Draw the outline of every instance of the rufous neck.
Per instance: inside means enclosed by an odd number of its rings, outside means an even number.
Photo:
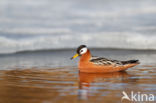
[[[80,57],[80,61],[89,61],[91,57],[91,55],[90,50],[86,50],[88,51]]]

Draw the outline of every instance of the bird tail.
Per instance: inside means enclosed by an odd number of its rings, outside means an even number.
[[[140,63],[139,60],[130,60],[126,61],[122,61],[123,66],[124,65],[129,64],[139,64]]]

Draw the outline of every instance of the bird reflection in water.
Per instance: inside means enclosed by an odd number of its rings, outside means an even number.
[[[78,95],[79,97],[77,98],[82,99],[87,99],[91,96],[92,96],[93,91],[94,93],[94,89],[96,92],[96,89],[100,88],[98,87],[101,82],[102,84],[100,85],[105,85],[105,82],[112,82],[118,78],[122,81],[124,79],[130,76],[127,72],[123,71],[121,72],[105,73],[87,73],[79,72],[79,90]],[[107,89],[107,87],[105,88],[104,86],[103,88]]]

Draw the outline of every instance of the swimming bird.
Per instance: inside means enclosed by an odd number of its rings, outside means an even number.
[[[125,61],[113,60],[102,57],[92,56],[90,51],[87,47],[86,45],[80,45],[77,49],[77,53],[70,59],[73,59],[79,56],[80,56],[79,64],[78,67],[80,72],[96,73],[102,73],[113,72],[122,71],[127,69],[131,67],[133,67],[139,64],[139,60],[131,60]]]

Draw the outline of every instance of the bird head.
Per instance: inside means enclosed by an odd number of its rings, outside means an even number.
[[[87,53],[88,49],[86,45],[80,45],[77,49],[77,53],[70,59],[73,59],[86,53]]]

